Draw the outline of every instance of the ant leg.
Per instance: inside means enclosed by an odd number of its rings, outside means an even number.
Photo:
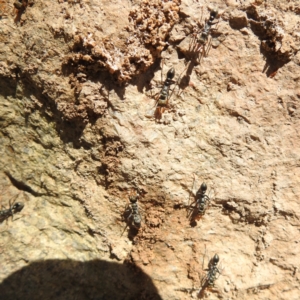
[[[197,206],[197,204],[196,201],[194,206],[191,206],[195,203],[192,203],[189,207],[188,205],[187,210],[192,210],[196,208]]]
[[[221,276],[223,271],[225,267],[224,268],[221,264],[220,267],[220,269],[218,269],[218,274],[219,274],[217,278],[216,279],[220,278],[218,277]]]
[[[212,38],[210,35],[209,40],[206,50],[205,49],[204,47],[204,56],[207,57],[212,45]]]
[[[202,278],[201,283],[202,288],[206,289],[205,288],[204,285],[205,285],[207,278],[207,274]],[[202,271],[205,271],[204,267],[204,263],[206,254],[206,243],[205,245],[205,252],[203,256],[202,269]]]
[[[202,24],[202,19],[204,14],[203,13],[203,7],[202,5],[201,12],[201,16],[200,20],[197,21],[198,30],[194,30],[194,37],[192,39],[191,48],[190,46],[191,51],[195,50],[197,47],[197,37],[201,32],[200,28],[202,27],[201,22]]]
[[[206,254],[207,250],[206,245],[205,243],[205,252],[203,257],[203,261],[202,268],[204,271],[204,264],[205,256],[208,256]],[[210,262],[210,259],[207,260]]]
[[[6,218],[6,226],[8,223],[8,219],[11,215],[12,217],[12,222],[13,220],[13,213],[11,201],[12,198],[10,198],[9,201],[9,206],[8,210],[10,213]]]
[[[128,222],[131,216],[132,216],[132,211],[128,217],[127,217],[126,221],[126,225],[121,235],[122,237],[124,233],[129,225]]]
[[[9,201],[9,208],[12,219],[13,222],[13,217],[14,213],[12,208],[15,203],[16,199],[18,198],[19,194],[15,195],[17,196],[12,197]],[[11,204],[11,200],[13,199],[13,201]]]
[[[3,215],[1,215],[0,218],[0,223],[1,223],[5,220],[5,216]],[[1,203],[1,211],[3,211],[3,206]]]
[[[9,208],[12,219],[13,222],[13,211],[11,207]]]
[[[196,194],[195,189],[196,191],[196,184],[195,186],[196,180],[196,175],[197,174],[193,173],[194,177],[193,188],[193,192],[195,196]]]
[[[130,212],[131,215],[132,211],[130,205],[130,201],[129,203],[128,198],[126,198],[126,202],[127,202],[124,209],[123,216],[123,220],[125,219],[126,214]],[[131,193],[127,193],[127,194],[130,198]],[[127,220],[128,218],[128,217],[126,218]]]
[[[189,194],[187,210],[191,210],[187,212],[187,217],[190,218],[192,216],[193,212],[195,209],[197,205],[197,203],[195,203],[194,207],[192,206],[196,200],[196,199],[190,204],[191,193],[192,194],[195,196],[194,190],[195,188],[196,175],[194,173],[194,180],[192,186],[192,187]]]
[[[194,172],[194,180],[192,186],[191,192],[189,194],[188,202],[188,206],[190,206],[190,198],[192,192],[194,195],[194,188],[195,186],[196,176]]]
[[[125,213],[127,211],[129,207],[129,203],[126,203],[124,210]]]
[[[206,208],[209,208],[212,202],[211,203],[212,199],[216,199],[217,192],[216,194],[215,189],[213,185],[209,192],[207,197],[208,207]],[[212,196],[211,194],[212,192]]]
[[[211,25],[217,25],[215,29],[212,30],[217,30],[218,28],[218,26],[220,21],[220,17],[224,14],[222,14],[218,16],[218,21],[215,23]]]
[[[205,45],[207,44],[205,44],[201,45],[198,49],[199,55],[198,53],[199,57],[199,64],[200,64],[202,59],[205,55]]]
[[[190,219],[192,219],[192,217],[194,214],[196,207],[197,209],[197,204],[194,205],[196,206],[192,206],[193,203],[192,202],[191,206],[190,206],[186,209],[189,210],[187,214],[187,218]]]
[[[183,76],[181,81],[178,85],[178,92],[177,96],[179,96],[183,95],[183,100],[184,98],[184,90],[189,87],[193,87],[194,85],[191,81],[191,74],[196,62],[194,57],[186,66],[186,72],[184,76]]]
[[[155,114],[155,118],[156,120],[160,120],[162,117],[162,107],[156,107]]]
[[[179,96],[180,87],[179,84],[180,81],[183,76],[183,75],[189,67],[189,63],[183,70],[180,74],[175,84],[175,86],[171,93],[170,97],[170,99],[172,95],[174,90],[175,90],[177,84],[178,88],[178,91],[177,96]]]
[[[201,26],[203,15],[203,7],[202,5],[201,12],[201,17],[200,22],[198,21],[200,23],[197,23]]]
[[[127,218],[127,223],[129,220],[132,216],[132,211],[129,216]]]
[[[194,25],[193,30],[193,31],[189,46],[189,51],[192,52],[193,52],[197,44],[197,37],[199,33],[199,29],[198,31],[197,29]]]
[[[175,81],[173,81],[174,87],[171,91],[170,95],[167,100],[166,106],[168,106],[169,102],[169,101],[171,98],[173,94],[176,87],[176,86],[180,86],[178,84],[181,78],[183,73],[187,70],[188,66],[186,66],[182,72],[180,74],[177,80]]]
[[[158,96],[160,95],[158,94],[156,94],[157,98],[157,99],[153,107],[145,112],[145,116],[148,118],[153,118],[151,117],[155,116],[155,111],[157,107],[159,100]]]
[[[161,84],[162,86],[164,81],[163,80],[163,71],[164,59],[162,59],[161,72]]]
[[[129,225],[127,223],[121,235],[121,238]]]
[[[217,273],[215,277],[215,281],[216,280],[220,277],[222,270],[220,271],[216,266]]]
[[[169,101],[171,98],[175,89],[176,85],[178,81],[179,80],[176,81],[172,80],[172,82],[174,85],[174,86],[171,92],[170,97],[169,95],[167,101],[166,106],[170,105],[169,104]]]
[[[126,225],[121,235],[122,237],[124,233],[129,225],[128,224],[128,220],[131,216],[132,215],[132,211],[130,208],[130,203],[129,202],[127,198],[126,199],[127,203],[126,203],[123,215],[123,220],[125,219],[126,222]],[[129,208],[130,210],[130,214],[126,219],[125,218],[126,214],[126,212],[129,212]],[[129,197],[131,194],[132,193],[128,193]]]
[[[165,110],[165,107],[159,107],[159,119],[161,119],[163,114]]]
[[[153,90],[157,88],[155,87],[159,87],[158,86],[156,83],[152,83],[152,80],[149,84],[149,88],[150,87],[148,91],[147,89],[147,96],[153,98],[155,98],[159,93],[159,92],[154,94],[153,96]],[[150,93],[148,92],[150,89]]]
[[[156,99],[157,97],[154,107],[153,105],[153,109],[156,109],[158,105],[159,99],[159,94],[160,93],[156,94]]]

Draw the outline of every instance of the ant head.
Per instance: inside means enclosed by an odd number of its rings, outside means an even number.
[[[214,18],[216,18],[218,14],[218,9],[217,8],[213,8],[210,13],[210,16]]]
[[[215,265],[217,265],[218,261],[219,263],[219,258],[218,254],[215,254],[212,260],[212,263]]]
[[[14,204],[12,208],[15,212],[19,212],[24,208],[24,204],[20,202],[18,202]]]
[[[167,73],[167,78],[169,79],[173,79],[175,75],[175,69],[172,67]]]
[[[136,203],[138,200],[139,195],[137,194],[138,195],[130,196],[129,199],[131,203]]]
[[[23,5],[22,5],[21,1],[17,2],[19,1],[15,1],[14,4],[13,4],[16,9],[21,9]]]
[[[207,188],[207,187],[206,183],[203,182],[200,187],[200,188],[202,192],[206,192]]]

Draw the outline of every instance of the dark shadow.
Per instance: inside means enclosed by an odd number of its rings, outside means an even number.
[[[246,27],[247,26],[246,21],[247,20],[243,20],[238,18],[234,19],[236,18],[232,18],[230,19],[229,20],[229,25],[232,29],[237,30],[241,30],[241,29]]]
[[[0,75],[0,81],[1,95],[6,98],[6,97],[14,95],[13,96],[15,97],[16,96],[17,80],[17,75],[16,77],[16,78],[10,78]],[[17,74],[17,72],[15,73]]]
[[[25,111],[24,109],[25,126],[28,126],[28,120],[32,112],[37,108],[40,112],[41,116],[49,122],[55,122],[56,126],[56,130],[61,139],[65,143],[72,143],[74,148],[78,148],[82,147],[86,149],[91,147],[83,141],[79,141],[87,122],[79,117],[69,120],[64,117],[64,114],[57,109],[57,105],[47,95],[44,91],[44,85],[40,82],[36,83],[31,77],[23,74],[21,69],[17,67],[14,71],[15,75],[15,78],[11,78],[0,76],[1,95],[5,97],[13,96],[14,98],[19,97],[16,93],[19,84],[23,85],[24,98],[30,99],[33,97],[39,101],[38,105],[30,103],[28,108],[25,106],[29,103],[24,103]],[[43,144],[43,148],[51,148],[52,145]],[[92,123],[94,120],[91,114],[89,121]],[[34,195],[34,192],[27,191]]]
[[[289,60],[285,60],[279,59],[276,53],[272,53],[268,52],[261,46],[261,53],[265,56],[266,62],[263,68],[262,72],[266,74],[267,77],[271,77],[271,78],[275,76],[278,69],[282,68],[285,64],[289,62]]]
[[[191,227],[193,227],[197,226],[197,221],[199,221],[202,217],[202,215],[199,215],[198,207],[197,206],[195,202],[194,202],[188,207],[187,208],[187,217],[189,221]],[[193,205],[194,203],[194,207]]]
[[[192,219],[191,221],[190,219],[190,226],[192,227],[196,227],[197,225],[197,224],[196,220]]]
[[[135,243],[135,239],[139,231],[140,230],[132,226],[126,226],[127,234],[128,239],[132,241],[134,243]]]
[[[147,91],[151,90],[151,82],[154,77],[155,72],[161,69],[161,59],[157,59],[153,65],[151,65],[147,71],[143,73],[132,79],[131,84],[136,86],[138,91],[141,93],[143,93],[145,88],[146,92]],[[162,71],[165,73],[161,75],[163,75],[163,79],[164,81],[167,71],[166,66],[164,66],[164,70]]]
[[[203,216],[199,215],[197,206],[192,212],[191,216],[189,218],[191,228],[192,227],[196,227],[197,225],[197,221],[199,221],[202,217]]]
[[[274,37],[268,31],[268,27],[272,26],[271,22],[259,16],[257,11],[256,11],[255,7],[251,7],[247,9],[246,13],[249,20],[250,27],[252,31],[258,38],[261,42],[260,47],[260,51],[265,58],[266,62],[263,68],[262,72],[266,74],[266,76],[271,78],[275,76],[278,69],[279,69],[289,62],[291,59],[289,55],[285,55],[279,52],[276,48]]]
[[[182,91],[189,86],[190,82],[190,77],[194,68],[197,63],[197,56],[195,55],[190,61],[187,68],[185,73],[181,78],[178,84],[179,87],[181,91]]]
[[[198,299],[203,299],[205,296],[205,291],[207,288],[207,284],[205,281],[204,285],[202,285],[200,290],[197,296]]]
[[[125,300],[158,300],[162,299],[159,294],[150,277],[144,273],[141,269],[129,263],[123,264],[114,263],[101,260],[95,260],[84,262],[69,260],[47,260],[45,261],[38,261],[31,263],[27,266],[15,272],[5,279],[0,285],[0,299],[11,300],[86,300],[90,299],[97,300],[116,300],[120,299]]]
[[[9,179],[12,185],[16,187],[18,189],[29,193],[36,197],[44,195],[46,195],[46,193],[39,193],[33,190],[30,186],[23,182],[18,180],[11,175],[8,171],[4,171],[5,174]]]
[[[108,91],[114,90],[115,92],[121,100],[124,100],[125,90],[126,85],[119,82],[118,78],[120,75],[120,70],[115,72],[112,74],[105,68],[101,60],[92,59],[89,61],[84,60],[83,55],[92,56],[90,49],[83,46],[82,41],[78,41],[78,42],[74,44],[70,50],[71,55],[66,55],[63,61],[61,68],[62,73],[65,77],[69,77],[78,78],[78,75],[84,75],[85,80],[95,82],[100,82],[104,88]],[[74,59],[72,54],[78,54],[79,58]],[[77,98],[76,89],[74,89],[75,93],[75,99]],[[66,42],[68,42],[65,37],[65,35],[62,35]],[[55,33],[53,33],[54,38],[57,38]]]

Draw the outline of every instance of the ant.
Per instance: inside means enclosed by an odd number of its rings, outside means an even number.
[[[11,216],[13,221],[13,216],[14,214],[19,212],[24,208],[24,204],[21,202],[17,202],[12,205],[11,202],[11,200],[9,200],[9,205],[10,205],[9,209],[5,209],[0,211],[0,222],[2,222],[6,219],[7,219]],[[19,195],[19,194],[13,199],[15,200]]]
[[[126,214],[126,222],[127,224],[122,234],[122,236],[124,232],[128,226],[137,230],[139,230],[141,226],[141,221],[142,221],[138,206],[138,203],[139,195],[137,192],[134,196],[132,193],[129,195],[129,199],[130,203],[127,204],[125,208],[124,215],[125,216]]]
[[[162,115],[165,110],[165,109],[169,107],[169,101],[174,91],[175,87],[172,90],[171,95],[170,93],[170,89],[172,84],[173,84],[177,85],[180,79],[182,74],[185,70],[180,74],[179,78],[175,82],[173,79],[175,75],[175,70],[173,67],[169,69],[166,75],[166,78],[163,82],[163,64],[162,66],[161,80],[162,86],[160,92],[155,95],[156,102],[154,106],[154,111],[155,109],[154,116],[156,120],[162,119]],[[153,113],[147,113],[146,117],[147,116],[152,117]],[[151,112],[153,111],[152,109]]]
[[[207,44],[209,36],[211,32],[212,28],[212,26],[218,23],[220,21],[213,23],[213,22],[218,16],[218,10],[216,9],[212,9],[210,13],[210,15],[209,20],[205,23],[204,28],[202,31],[195,32],[194,35],[194,39],[192,39],[191,45],[190,47],[192,51],[196,53],[201,51],[200,50],[202,49],[201,58],[204,54],[206,57],[211,46],[211,40],[209,41],[207,49],[205,51],[205,45]]]
[[[21,15],[25,10],[28,4],[28,0],[16,0],[13,5],[14,5],[14,12],[16,12],[17,19],[18,17],[19,19]]]
[[[211,201],[209,196],[207,194],[206,196],[207,187],[206,183],[203,182],[200,187],[196,193],[195,197],[195,201],[190,205],[186,209],[191,211],[188,215],[192,222],[196,219],[204,215],[210,201]],[[194,173],[194,183],[193,181],[192,193],[194,188],[196,179],[196,175]]]
[[[218,279],[221,274],[223,269],[220,270],[217,266],[220,260],[219,255],[217,254],[215,254],[212,259],[211,258],[208,264],[208,269],[206,269],[207,273],[201,281],[201,288],[199,292],[199,296],[202,298],[204,296],[204,292],[206,288],[213,288],[216,280]],[[206,252],[206,247],[205,249],[205,253],[203,257],[203,261],[202,268],[204,271],[204,259]]]
[[[175,75],[175,70],[173,67],[167,72],[166,79],[163,81],[161,77],[162,87],[162,88],[160,92],[153,96],[155,97],[156,102],[153,108],[146,115],[147,117],[151,117],[154,115],[155,119],[161,119],[163,113],[168,106],[169,99],[170,99],[174,89],[172,91],[171,95],[169,96],[170,89],[171,85],[176,83],[173,79]],[[154,109],[154,113],[153,115],[153,111]],[[163,74],[163,69],[162,72]]]
[[[13,5],[14,5],[15,9],[21,11],[19,10],[24,10],[26,7],[28,3],[28,1],[26,0],[16,0]]]
[[[156,108],[155,117],[158,119],[160,119],[166,107],[167,108],[168,107],[168,103],[170,98],[169,96],[169,92],[171,85],[176,83],[173,79],[175,75],[175,69],[172,67],[167,73],[167,75],[165,81],[164,80],[162,88],[161,90],[156,104]],[[173,92],[174,91],[172,91],[171,96]]]
[[[208,267],[208,272],[204,278],[203,280],[204,285],[205,285],[210,288],[213,287],[214,287],[214,283],[221,273],[222,272],[218,269],[217,265],[220,259],[219,258],[218,254],[215,254],[213,258],[210,261]]]

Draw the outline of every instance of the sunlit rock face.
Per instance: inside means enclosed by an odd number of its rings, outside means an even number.
[[[1,2],[0,37],[0,223],[0,294],[5,299],[129,299],[299,299],[299,223],[300,169],[299,104],[300,28],[299,5],[297,1],[207,1],[53,1],[50,6],[47,2],[28,0],[12,7]],[[175,72],[174,77],[167,75],[173,67]]]

